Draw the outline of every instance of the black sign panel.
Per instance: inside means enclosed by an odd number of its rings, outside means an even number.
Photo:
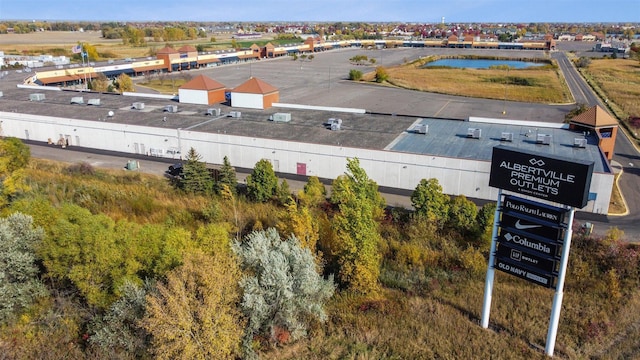
[[[527,234],[540,236],[550,240],[563,240],[562,235],[562,228],[541,224],[535,221],[532,221],[528,218],[522,218],[518,216],[514,216],[508,213],[502,213],[500,224],[501,228],[511,228]]]
[[[565,215],[568,211],[566,209],[539,203],[514,196],[506,195],[502,204],[503,211],[513,212],[533,217],[537,219],[550,222],[556,224],[560,224],[564,222]]]
[[[554,281],[555,277],[550,275],[544,274],[540,274],[529,270],[523,267],[506,261],[502,259],[498,258],[496,261],[494,268],[504,272],[521,278],[540,285],[547,287],[554,287]]]
[[[509,229],[501,228],[499,232],[498,241],[500,243],[514,244],[521,247],[527,251],[535,254],[536,252],[543,256],[549,256],[553,257],[558,255],[559,246],[554,242],[552,243],[532,238],[522,233],[519,233]]]
[[[539,256],[531,252],[524,251],[507,243],[500,243],[496,252],[496,256],[500,259],[512,262],[513,263],[520,264],[534,268],[542,273],[546,273],[549,274],[557,271],[557,261],[552,258]]]
[[[490,178],[489,185],[498,188],[546,200],[580,208],[586,206],[588,199],[588,195],[594,164],[593,162],[581,162],[559,157],[552,157],[548,155],[535,152],[529,152],[500,145],[493,148]]]

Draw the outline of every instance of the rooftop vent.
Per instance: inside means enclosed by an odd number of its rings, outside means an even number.
[[[536,139],[536,143],[539,144],[546,145],[550,145],[552,136],[547,134],[538,134]]]
[[[271,116],[273,122],[287,122],[291,121],[291,114],[289,113],[276,113]]]
[[[324,125],[331,130],[335,131],[341,129],[342,119],[336,118],[329,118],[325,124]]]
[[[419,124],[414,127],[413,132],[420,134],[427,134],[428,132],[428,124]]]
[[[29,99],[31,101],[41,101],[45,100],[45,94],[39,93],[33,93],[35,94],[30,94]]]
[[[87,105],[91,105],[98,106],[100,105],[100,99],[96,99],[98,98],[94,99],[88,99],[87,104]]]
[[[586,148],[587,143],[587,139],[583,138],[575,138],[574,141],[574,147],[581,148]]]
[[[502,132],[501,135],[501,141],[512,142],[513,140],[513,133],[509,132]]]
[[[467,134],[467,138],[480,139],[481,135],[481,129],[475,128],[468,128]]]
[[[70,103],[71,104],[84,104],[83,97],[72,97]]]
[[[139,110],[145,109],[144,108],[144,103],[142,102],[136,102],[132,103],[132,109]]]
[[[163,112],[177,113],[178,111],[178,106],[176,105],[166,105],[164,108]]]
[[[208,108],[205,115],[210,116],[220,116],[221,112],[221,109],[219,108],[210,108],[209,110]]]

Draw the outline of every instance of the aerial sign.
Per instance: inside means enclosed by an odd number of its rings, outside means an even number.
[[[560,157],[552,157],[546,154],[512,148],[501,145],[493,148],[489,185],[498,188],[546,200],[580,208],[586,206],[594,165],[593,161],[577,161]]]

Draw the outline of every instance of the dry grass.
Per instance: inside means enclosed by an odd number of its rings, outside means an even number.
[[[614,215],[619,214],[624,214],[627,210],[626,206],[619,189],[617,184],[620,174],[615,175],[614,187],[613,185],[611,196],[609,208],[609,213]]]
[[[506,70],[490,69],[421,68],[420,63],[386,68],[389,75],[388,83],[394,86],[422,91],[481,98],[542,103],[563,103],[572,102],[570,92],[555,67],[547,66],[540,68],[509,70],[508,75]],[[362,77],[366,81],[372,81],[375,75],[373,72]],[[526,82],[528,85],[519,85]]]
[[[640,61],[629,59],[599,59],[592,60],[590,65],[583,70],[586,76],[594,81],[603,93],[602,95],[609,100],[611,106],[616,106],[619,111],[618,116],[625,121],[630,116],[640,116],[640,82]],[[636,131],[640,129],[635,127]]]
[[[166,79],[161,80],[156,78],[145,80],[135,85],[139,85],[156,90],[157,91],[162,94],[176,94],[181,86],[190,80],[185,78],[177,77],[169,77]]]

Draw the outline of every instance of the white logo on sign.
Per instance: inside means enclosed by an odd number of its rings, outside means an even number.
[[[518,220],[515,224],[516,229],[523,230],[537,228],[542,227],[542,225],[533,224],[529,225],[525,225],[520,223],[520,220]]]
[[[531,158],[529,161],[531,165],[535,165],[541,167],[545,165],[545,163],[544,161],[539,159]]]

